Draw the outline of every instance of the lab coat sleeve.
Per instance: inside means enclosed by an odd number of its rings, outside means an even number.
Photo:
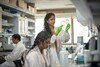
[[[25,67],[41,67],[39,64],[38,58],[36,54],[35,53],[31,53],[33,54],[29,54],[26,58],[25,65]]]
[[[59,37],[58,36],[56,42],[57,40],[57,53],[59,53],[62,47],[61,41]]]
[[[5,57],[6,62],[7,61],[11,61],[18,60],[21,56],[21,55],[25,48],[24,48],[21,46],[19,47],[14,48],[12,52],[6,56]]]
[[[61,46],[61,42],[59,38],[55,35],[54,34],[51,38],[51,42],[50,40],[51,44],[50,51],[50,64],[52,67],[56,67],[59,66],[60,67],[60,65],[58,57]],[[57,43],[57,49],[56,51],[55,42],[54,44],[55,40]]]
[[[60,67],[60,64],[57,54],[56,50],[53,46],[51,49],[50,47],[50,56],[51,62],[50,60],[51,64],[50,62],[51,66],[52,67]]]
[[[50,43],[54,43],[56,41],[57,37],[56,35],[52,35],[51,38]]]
[[[55,46],[54,45],[55,40],[57,43],[57,52],[58,54],[61,48],[61,41],[59,37],[55,35],[52,35],[50,42],[51,42],[51,46]]]

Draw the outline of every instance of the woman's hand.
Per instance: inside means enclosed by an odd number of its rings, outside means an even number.
[[[57,37],[56,35],[52,35],[50,42],[50,43],[54,43],[56,41]]]

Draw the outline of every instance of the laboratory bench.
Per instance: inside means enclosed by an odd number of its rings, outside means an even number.
[[[1,47],[0,50],[0,64],[5,61],[2,57],[6,56],[7,55],[11,52],[13,51],[11,50],[3,50]]]
[[[0,50],[0,56],[5,56],[9,54],[9,53],[13,51],[11,50],[3,50],[1,47]]]

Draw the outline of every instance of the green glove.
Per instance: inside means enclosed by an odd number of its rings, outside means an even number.
[[[61,26],[57,28],[55,32],[56,32],[56,35],[58,35],[62,29],[63,25],[61,25]]]
[[[68,23],[65,29],[65,33],[66,31],[67,33],[70,28],[70,23]]]

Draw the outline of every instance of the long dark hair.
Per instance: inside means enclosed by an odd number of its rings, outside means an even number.
[[[50,28],[47,22],[51,16],[55,16],[55,14],[53,13],[47,13],[44,19],[44,30],[45,30],[52,35],[51,29]]]
[[[25,61],[24,61],[27,55],[31,50],[35,48],[35,46],[40,45],[40,42],[43,42],[48,39],[52,37],[51,36],[47,31],[42,31],[39,33],[38,34],[35,39],[34,43],[31,49],[25,51],[22,56],[21,59],[23,62],[23,66],[25,63]],[[44,45],[44,44],[43,43],[43,45]]]
[[[37,35],[33,45],[31,49],[30,50],[34,48],[35,46],[40,45],[40,42],[43,42],[49,38],[51,38],[51,35],[46,31],[41,31],[41,32],[37,34],[39,35]]]

